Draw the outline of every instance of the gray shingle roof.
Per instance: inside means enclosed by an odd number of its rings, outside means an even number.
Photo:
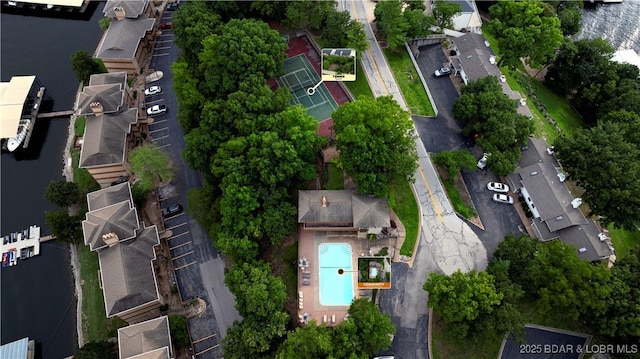
[[[353,211],[353,217],[354,227],[363,228],[386,227],[390,227],[390,220],[388,204],[387,200],[372,196],[360,195],[352,195]]]
[[[130,207],[133,208],[133,203],[131,199],[131,190],[129,182],[126,182],[121,184],[109,187],[96,191],[92,192],[87,195],[88,208],[89,212],[95,210],[125,201],[130,201]]]
[[[124,91],[122,85],[118,84],[106,84],[104,85],[85,86],[80,94],[78,94],[77,103],[77,107],[81,115],[93,114],[90,104],[98,102],[102,105],[104,114],[109,114],[119,111],[123,104],[124,100]]]
[[[167,315],[157,318],[118,329],[118,337],[119,355],[120,359],[130,358],[135,356],[136,359],[143,358],[169,358],[169,351],[171,347],[169,324]]]
[[[389,208],[386,200],[366,195],[357,195],[354,191],[344,190],[307,190],[303,191],[299,191],[298,212],[298,223],[317,223],[342,225],[347,224],[355,228],[386,227],[390,226]],[[322,208],[322,196],[326,197],[328,205]]]
[[[109,73],[95,74],[90,76],[89,85],[90,86],[102,85],[109,84],[121,84],[124,90],[126,82],[127,76],[127,72],[112,72],[114,73]]]
[[[547,144],[543,139],[529,138],[527,149],[522,154],[520,164],[515,173],[509,176],[513,183],[525,187],[541,217],[533,220],[538,230],[542,240],[557,238],[578,248],[586,248],[585,252],[577,254],[582,258],[590,260],[599,260],[610,255],[611,251],[606,243],[600,240],[598,236],[600,232],[595,223],[590,219],[585,218],[579,208],[573,208],[571,203],[574,198],[558,176],[560,168],[555,156],[546,152]]]
[[[461,7],[461,13],[473,13],[474,11],[474,9],[472,5],[469,1],[465,0],[448,0],[448,2],[459,4]]]
[[[103,240],[102,236],[111,233],[115,233],[121,242],[135,237],[137,228],[140,228],[136,209],[132,207],[130,201],[126,201],[98,209],[87,213],[86,218],[82,223],[85,244],[89,245],[92,251],[103,248],[107,245]]]
[[[82,168],[101,165],[124,163],[125,157],[126,136],[131,130],[131,125],[137,122],[138,111],[135,107],[116,114],[105,114],[97,116],[91,115],[87,116],[85,132],[81,153],[80,166]]]
[[[117,21],[112,21],[97,49],[97,58],[104,59],[114,59],[129,60],[134,58],[136,51],[141,40],[145,35],[147,31],[152,31],[155,20],[150,18],[145,14],[136,19],[125,19]]]
[[[115,17],[114,7],[121,7],[124,9],[126,18],[138,18],[143,12],[148,2],[147,0],[108,0],[105,5],[103,10],[103,14],[107,17]]]
[[[298,223],[353,223],[352,202],[352,195],[356,192],[343,190],[309,190],[305,191],[299,191],[298,212]],[[322,196],[326,196],[328,204],[327,207],[322,207]]]
[[[159,244],[159,239],[156,226],[144,228],[135,238],[98,251],[107,316],[111,317],[123,312],[154,301],[158,301],[159,297],[154,269],[152,262],[155,258],[154,247]]]

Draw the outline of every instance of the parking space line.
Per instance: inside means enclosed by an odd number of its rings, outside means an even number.
[[[154,57],[159,56],[167,56],[170,54],[168,53],[163,53],[159,54],[155,54],[151,55]]]
[[[162,47],[157,47],[153,50],[159,50],[170,49],[170,46],[166,46]]]
[[[190,233],[188,230],[187,232],[181,233],[171,237],[166,240],[172,240],[180,237]],[[189,243],[191,242],[186,242]]]
[[[170,143],[166,144],[160,146],[156,146],[159,148],[163,148],[167,147],[171,145]],[[170,197],[166,197],[169,198],[174,197],[172,196]]]
[[[168,127],[164,127],[159,129],[149,131],[149,134],[152,134],[159,131],[168,130]]]
[[[215,332],[214,334],[207,336],[192,342],[192,344],[196,344],[203,341],[216,336]]]
[[[171,43],[174,41],[172,40],[162,40],[160,41],[156,41],[156,44],[163,43]],[[160,49],[162,48],[158,48],[156,49]]]
[[[197,263],[197,261],[194,261],[192,262],[179,267],[174,268],[174,271],[180,270],[190,266]]]
[[[150,126],[161,123],[166,122],[167,122],[167,119],[165,119],[156,121],[154,120],[150,125]]]
[[[193,243],[190,241],[188,242],[187,242],[171,247],[169,247],[169,250],[172,250],[177,249],[184,246]]]
[[[152,138],[151,141],[158,141],[162,139],[168,138],[169,136],[170,135],[167,135],[159,137],[155,138]]]
[[[171,230],[175,228],[182,227],[180,226],[186,225],[189,223],[187,222],[183,222],[183,223],[176,225],[172,227],[165,228],[166,230],[168,230],[166,229]],[[188,231],[185,233],[189,233],[189,231]]]
[[[161,198],[158,199],[161,201],[165,201],[169,199],[177,196],[177,193],[176,193],[172,194],[172,195]],[[162,148],[171,144],[166,144],[162,146],[157,146],[160,148]]]
[[[200,355],[207,352],[217,348],[221,345],[219,344],[217,344],[212,347],[206,349],[202,351],[195,353],[196,356]]]
[[[148,101],[145,101],[145,103],[147,106],[153,104],[157,104],[155,103],[161,102],[163,101],[162,97],[161,99],[152,100]]]
[[[180,255],[172,258],[172,260],[177,260],[181,258],[194,253],[194,252],[192,249],[191,251]]]

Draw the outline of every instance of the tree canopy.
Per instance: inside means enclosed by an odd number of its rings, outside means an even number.
[[[60,207],[67,207],[79,203],[81,199],[81,193],[79,188],[76,183],[63,180],[51,181],[45,190],[44,198]]]
[[[82,82],[84,85],[88,85],[89,81],[91,75],[105,72],[100,64],[85,51],[77,51],[71,55],[72,68],[77,77],[78,81]]]
[[[436,0],[433,9],[433,16],[435,20],[435,25],[443,29],[451,29],[453,25],[452,19],[456,16],[461,13],[462,9],[461,5],[457,3],[444,0]]]
[[[560,21],[551,5],[546,4],[540,0],[512,1],[502,0],[489,8],[491,21],[489,25],[500,44],[502,54],[499,63],[504,63],[516,67],[520,62],[521,58],[533,68],[540,68],[554,59],[555,51],[562,43],[563,36],[560,26]]]
[[[287,359],[291,358],[308,359],[321,359],[330,357],[333,350],[332,334],[332,330],[323,325],[317,325],[314,319],[302,326],[297,328],[293,331],[288,332],[287,338],[279,348],[275,359]]]
[[[491,313],[500,303],[503,295],[496,290],[493,277],[486,272],[478,272],[473,270],[465,274],[458,270],[449,276],[431,272],[423,287],[429,294],[428,305],[436,310],[441,317],[449,323],[459,323],[460,332],[463,336],[467,334],[464,328],[468,326],[482,314]]]
[[[634,229],[640,214],[640,197],[636,194],[640,193],[640,145],[637,134],[640,129],[640,120],[629,124],[606,121],[600,122],[597,126],[576,131],[572,137],[562,136],[556,141],[555,148],[563,166],[575,182],[585,190],[583,197],[589,204],[592,212],[601,216],[604,223],[614,222],[617,226],[630,229]]]
[[[190,340],[187,325],[187,318],[183,315],[179,315],[173,314],[168,316],[170,332],[171,336],[172,343],[178,348],[185,349],[190,346]]]
[[[453,177],[463,169],[474,171],[476,170],[476,160],[469,150],[460,149],[462,150],[450,151],[443,151],[432,156],[435,163],[446,168],[447,172],[450,177]]]
[[[463,131],[464,135],[479,134],[477,142],[486,152],[492,154],[488,158],[488,165],[498,176],[506,176],[515,170],[521,155],[521,147],[525,146],[533,127],[531,120],[517,113],[517,101],[505,96],[496,76],[488,76],[471,82],[461,90],[461,95],[454,104],[453,115],[465,125]]]
[[[53,235],[60,241],[75,244],[83,243],[83,235],[81,226],[81,222],[84,218],[81,216],[73,216],[68,214],[67,210],[63,210],[59,211],[45,211],[45,222],[51,229]]]
[[[174,170],[172,166],[171,161],[167,153],[161,149],[152,145],[143,145],[137,147],[130,152],[129,157],[130,169],[138,181],[140,187],[144,190],[150,190],[156,188],[162,183],[166,183],[170,182],[174,174]]]
[[[358,53],[364,51],[368,48],[368,44],[364,30],[363,25],[356,20],[351,18],[349,13],[345,11],[340,12],[336,11],[330,16],[326,18],[326,25],[321,36],[321,40],[324,47],[347,48],[354,48]]]
[[[92,341],[85,344],[80,348],[73,354],[74,359],[94,359],[98,358],[105,359],[117,359],[118,355],[117,346],[105,340],[106,341],[96,342]]]
[[[411,180],[417,167],[417,156],[415,146],[415,136],[412,123],[407,112],[402,110],[392,97],[387,96],[374,99],[360,99],[354,102],[344,104],[334,112],[333,117],[337,148],[340,152],[339,163],[349,175],[356,179],[359,193],[369,193],[381,197],[387,196],[390,184]]]
[[[402,9],[403,3],[399,0],[386,0],[377,2],[374,12],[377,29],[386,39],[388,48],[396,48],[404,44],[408,28],[408,24],[403,14]]]

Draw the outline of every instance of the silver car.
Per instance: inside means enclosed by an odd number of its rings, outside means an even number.
[[[486,167],[489,154],[488,153],[484,153],[482,157],[478,160],[477,165],[477,166],[479,169],[483,169]]]
[[[503,194],[501,194],[497,193],[493,195],[493,201],[501,203],[509,204],[513,204],[514,202],[513,198],[510,196]]]

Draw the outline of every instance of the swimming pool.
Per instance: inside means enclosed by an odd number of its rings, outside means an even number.
[[[354,294],[353,281],[352,262],[352,254],[351,245],[344,243],[324,243],[319,246],[319,294],[320,304],[324,306],[350,306]],[[339,268],[346,271],[342,274],[338,273]]]

